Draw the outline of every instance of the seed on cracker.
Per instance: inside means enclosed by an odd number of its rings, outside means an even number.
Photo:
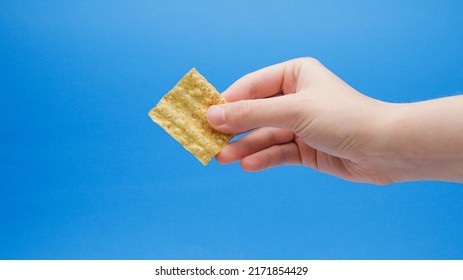
[[[215,155],[223,149],[233,136],[230,134],[225,134],[213,129],[208,123],[206,119],[206,114],[209,107],[213,105],[226,103],[218,91],[194,68],[193,68],[178,82],[176,86],[169,91],[149,113],[152,120],[159,125],[185,148],[195,156],[203,165],[207,165]]]

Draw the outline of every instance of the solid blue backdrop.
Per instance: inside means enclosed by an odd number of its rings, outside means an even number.
[[[351,183],[301,167],[281,167],[254,174],[243,172],[237,164],[222,166],[214,162],[205,168],[149,118],[147,113],[158,101],[190,68],[196,67],[220,92],[244,74],[275,63],[301,56],[314,56],[355,88],[372,97],[391,102],[409,102],[462,93],[463,87],[463,5],[460,1],[131,1],[3,1],[0,6],[0,258],[7,259],[463,259],[463,184],[432,182],[401,183],[385,187]]]

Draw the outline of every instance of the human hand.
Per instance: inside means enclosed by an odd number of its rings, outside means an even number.
[[[241,161],[241,167],[247,171],[258,171],[281,165],[302,165],[349,180],[359,182],[368,182],[382,185],[399,181],[428,179],[430,168],[420,170],[416,168],[424,163],[425,154],[409,152],[415,143],[410,143],[409,139],[419,139],[399,123],[404,119],[422,118],[419,114],[414,114],[411,118],[409,112],[423,112],[423,110],[408,110],[402,106],[384,102],[367,97],[345,83],[316,60],[311,58],[300,58],[271,66],[246,75],[229,87],[223,94],[227,104],[212,106],[209,110],[207,116],[210,125],[219,131],[231,133],[240,133],[256,129],[240,139],[227,145],[216,157],[218,162],[224,164]],[[428,161],[432,162],[433,157],[427,157]],[[445,179],[455,180],[453,176]],[[396,129],[400,126],[406,130]],[[404,113],[393,115],[399,111]]]
[[[221,106],[213,106],[208,112],[208,120],[215,129],[225,132],[240,133],[253,129],[258,129],[225,147],[216,157],[220,163],[229,163],[240,160],[242,168],[248,171],[257,171],[284,164],[304,165],[326,173],[350,180],[383,182],[387,180],[379,168],[365,160],[369,155],[372,133],[381,103],[359,93],[337,77],[316,60],[309,58],[302,58],[271,66],[247,75],[236,82],[222,94],[228,104]]]

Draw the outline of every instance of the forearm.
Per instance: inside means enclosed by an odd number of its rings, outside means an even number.
[[[389,108],[384,119],[384,133],[380,133],[383,139],[379,140],[381,150],[388,158],[387,165],[392,171],[394,181],[427,180],[437,180],[463,182],[463,95],[405,104],[389,104],[385,106]]]

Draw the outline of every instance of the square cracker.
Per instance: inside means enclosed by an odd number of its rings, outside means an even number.
[[[233,135],[229,134],[225,134],[213,129],[208,123],[206,119],[206,115],[208,108],[212,105],[225,103],[225,101],[218,91],[194,68],[193,68],[169,91],[149,113],[152,120],[159,125],[185,148],[195,156],[203,165],[207,165],[214,156],[229,142]]]

